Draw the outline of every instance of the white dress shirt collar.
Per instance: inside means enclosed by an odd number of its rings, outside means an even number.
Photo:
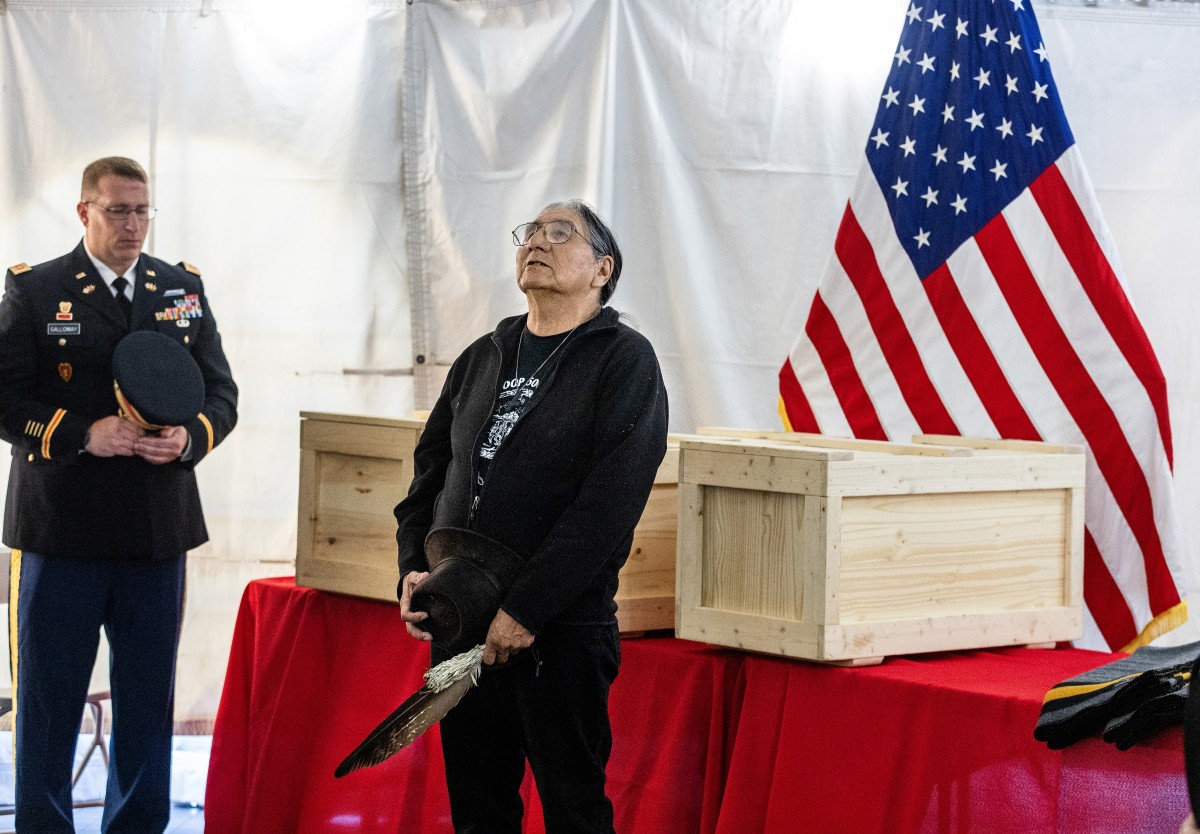
[[[112,294],[112,285],[118,276],[115,271],[99,260],[88,248],[85,239],[84,244],[85,252]],[[136,277],[137,262],[136,260],[122,276],[127,280],[126,296],[132,301],[134,284]]]

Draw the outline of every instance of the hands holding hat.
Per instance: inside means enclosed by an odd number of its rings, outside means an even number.
[[[129,456],[137,455],[153,464],[164,464],[178,459],[186,448],[189,437],[187,431],[180,426],[166,427],[156,434],[149,434],[132,422],[115,415],[96,420],[89,428],[84,450],[97,457]]]
[[[501,608],[494,617],[489,628],[483,656],[483,665],[504,664],[514,655],[522,649],[529,647],[534,642],[534,635]]]
[[[410,571],[402,578],[400,602],[402,618],[405,622],[406,629],[411,636],[426,642],[432,641],[432,634],[417,627],[417,625],[429,617],[428,611],[412,611],[410,605],[412,594],[418,584],[430,575],[428,571]]]
[[[501,608],[497,611],[488,628],[482,661],[484,665],[503,664],[519,651],[530,646],[534,640],[533,634]],[[413,611],[410,606],[413,592],[431,573],[413,570],[402,578],[400,602],[402,618],[410,635],[423,641],[432,641],[433,635],[418,626],[430,616],[427,611]]]

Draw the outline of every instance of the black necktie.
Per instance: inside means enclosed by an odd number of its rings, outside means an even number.
[[[112,287],[115,292],[115,298],[124,316],[126,325],[130,324],[132,308],[132,304],[125,293],[125,289],[128,285],[128,281],[122,277],[117,277],[113,282]]]

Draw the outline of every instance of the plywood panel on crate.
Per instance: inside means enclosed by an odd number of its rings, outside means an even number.
[[[703,563],[701,603],[706,607],[794,620],[803,620],[803,549],[807,531],[803,526],[805,496],[773,492],[712,488],[706,492],[704,514],[702,519],[706,558]]]
[[[1070,494],[1064,490],[1038,492],[960,493],[956,494],[852,497],[842,500],[840,621],[844,623],[1043,608],[1066,604],[1066,559],[1071,532],[1068,520]]]

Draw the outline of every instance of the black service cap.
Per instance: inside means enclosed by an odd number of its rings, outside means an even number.
[[[188,350],[180,343],[157,331],[139,330],[126,335],[117,346],[113,356],[113,373],[117,399],[125,416],[142,426],[151,429],[184,424],[196,417],[203,407],[205,391],[202,373]]]

